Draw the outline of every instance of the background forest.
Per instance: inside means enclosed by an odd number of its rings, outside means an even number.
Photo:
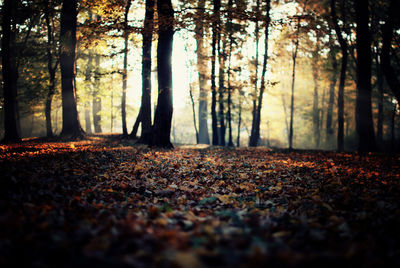
[[[81,133],[121,133],[126,136],[137,137],[144,143],[152,143],[149,135],[157,136],[161,147],[173,143],[201,143],[226,146],[253,146],[264,145],[274,147],[372,151],[379,150],[392,150],[398,146],[400,135],[399,114],[400,80],[400,23],[395,11],[399,9],[397,0],[346,0],[300,0],[296,1],[274,0],[212,0],[159,1],[147,0],[98,0],[94,1],[28,0],[24,1],[2,0],[1,4],[2,28],[2,90],[0,98],[0,136],[6,141],[29,137],[74,136],[78,133],[67,129],[76,128]],[[65,96],[68,75],[70,83],[71,100]],[[66,110],[65,105],[72,103],[76,110]]]

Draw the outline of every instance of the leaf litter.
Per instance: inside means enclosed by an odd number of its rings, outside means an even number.
[[[91,265],[126,267],[255,267],[267,265],[286,267],[310,266],[353,266],[372,267],[386,265],[400,266],[400,182],[400,160],[398,155],[295,151],[291,152],[258,148],[181,147],[171,150],[150,149],[126,140],[110,140],[103,137],[74,142],[50,142],[28,141],[18,144],[0,146],[0,266],[7,267],[18,265],[38,267],[77,267]]]

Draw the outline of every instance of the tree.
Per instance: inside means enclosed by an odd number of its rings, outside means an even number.
[[[199,105],[198,109],[199,127],[198,129],[199,133],[199,143],[204,144],[210,144],[207,119],[208,117],[208,108],[207,87],[206,89],[207,82],[206,78],[207,68],[206,55],[204,41],[204,28],[205,0],[198,0],[198,9],[197,16],[198,22],[195,29],[195,35],[197,47],[196,54],[197,52],[197,67],[199,75]]]
[[[340,78],[338,96],[338,122],[337,145],[337,151],[344,151],[344,90],[346,77],[348,54],[348,46],[346,41],[343,36],[343,30],[340,28],[337,15],[336,14],[336,0],[331,0],[330,5],[332,20],[337,37],[340,45],[342,56],[341,63]],[[345,9],[342,5],[342,16],[344,21],[343,24],[346,25],[345,16]]]
[[[94,79],[94,85],[92,89],[92,111],[94,130],[95,133],[100,133],[102,132],[101,123],[101,117],[102,101],[100,95],[99,97],[100,91],[100,81],[101,73],[100,64],[101,56],[98,52],[94,57],[95,62]]]
[[[173,109],[172,96],[172,73],[171,62],[174,28],[174,12],[172,6],[171,0],[157,0],[158,19],[159,17],[158,26],[158,34],[157,59],[158,87],[158,98],[154,121],[153,132],[153,140],[151,144],[158,147],[173,148],[173,146],[170,140],[171,125]]]
[[[291,92],[291,96],[290,113],[289,134],[289,150],[293,150],[293,132],[294,102],[294,94],[295,84],[296,66],[296,62],[298,51],[299,43],[300,27],[300,23],[301,19],[299,15],[297,18],[297,22],[296,35],[294,42],[294,47],[292,55],[292,73]]]
[[[271,1],[267,0],[266,3],[265,29],[265,33],[264,46],[265,49],[264,54],[264,58],[262,71],[261,78],[260,92],[259,93],[256,107],[257,107],[255,114],[254,125],[253,123],[254,128],[251,132],[250,142],[249,146],[257,146],[260,138],[260,132],[261,112],[263,96],[265,89],[265,76],[267,67],[268,55],[269,28],[270,22],[270,9]],[[296,53],[297,55],[298,41],[298,37],[297,35],[296,48]],[[295,58],[294,60],[294,68],[295,66]],[[294,79],[293,81],[293,88],[294,86]]]
[[[238,113],[237,133],[237,137],[236,146],[239,147],[240,147],[240,139],[242,115],[242,106],[244,93],[243,90],[239,89],[239,93]]]
[[[312,64],[312,72],[314,85],[313,104],[312,116],[313,120],[313,132],[314,144],[315,148],[319,148],[320,144],[320,120],[321,114],[320,116],[319,99],[319,81],[320,77],[319,66],[320,58],[321,40],[321,35],[317,29],[315,29],[317,33],[316,34],[316,43],[313,51],[312,52],[312,56],[313,60],[311,66]]]
[[[128,49],[129,41],[128,39],[130,31],[129,29],[128,20],[129,11],[131,6],[131,0],[127,0],[125,8],[124,17],[124,22],[123,26],[124,26],[123,32],[124,38],[124,59],[122,76],[123,84],[122,89],[121,110],[122,125],[123,135],[127,136],[128,134],[127,130],[126,117],[126,98],[127,82],[127,78],[128,56]]]
[[[219,75],[218,100],[219,108],[218,112],[219,126],[218,131],[219,129],[218,140],[218,145],[225,146],[225,136],[226,130],[225,121],[224,104],[225,82],[225,74],[226,52],[225,50],[226,46],[226,40],[225,35],[222,35],[221,31],[219,31],[217,41],[218,52],[219,68]]]
[[[327,112],[326,119],[326,142],[328,146],[332,143],[333,137],[334,132],[332,118],[333,120],[333,110],[335,94],[335,89],[337,81],[337,67],[336,52],[336,48],[331,44],[329,56],[332,66],[332,72],[330,80],[329,91],[329,96]]]
[[[4,137],[3,142],[21,141],[18,129],[18,122],[16,117],[17,113],[17,90],[18,72],[16,51],[14,51],[16,34],[14,24],[15,24],[16,8],[17,1],[11,0],[4,0],[3,8],[2,29],[2,40],[1,44],[2,54],[2,62],[4,101]]]
[[[154,0],[146,0],[146,9],[145,14],[144,27],[142,31],[143,40],[142,51],[142,95],[140,112],[140,118],[142,130],[141,135],[139,142],[146,144],[150,143],[152,127],[151,123],[151,68],[152,56],[151,51],[152,49],[153,27],[154,10],[155,4]]]
[[[378,112],[376,137],[378,146],[382,146],[383,144],[383,131],[384,109],[384,79],[380,64],[378,51],[376,51],[375,54],[375,63],[377,80],[378,94]],[[378,50],[378,47],[375,48]]]
[[[229,44],[228,59],[227,81],[228,98],[227,99],[227,112],[228,134],[228,146],[233,147],[232,126],[232,114],[231,110],[232,102],[232,96],[231,75],[231,63],[233,43],[234,43],[233,36],[233,16],[231,8],[229,9],[228,10],[228,17],[227,28]],[[228,6],[232,8],[233,2],[234,1],[230,0],[228,2]]]
[[[88,56],[88,60],[86,65],[85,80],[87,84],[88,90],[91,94],[93,90],[92,79],[93,63],[92,65],[93,60],[93,56],[90,50],[89,51]],[[90,102],[86,100],[85,105],[85,129],[86,133],[91,134],[92,132],[91,124],[90,111]],[[91,20],[91,14],[89,14],[89,20]]]
[[[381,53],[381,67],[384,74],[387,82],[398,102],[400,102],[400,79],[396,74],[395,70],[392,65],[391,60],[391,50],[395,26],[399,26],[400,22],[398,16],[398,12],[400,5],[398,0],[390,0],[390,3],[386,20],[382,30],[383,32],[383,41]]]
[[[250,138],[249,142],[249,146],[257,146],[252,144],[254,144],[254,134],[256,118],[257,104],[258,82],[258,76],[259,54],[259,35],[260,29],[259,24],[259,20],[261,16],[260,12],[260,0],[256,0],[256,8],[255,12],[256,16],[255,23],[255,47],[256,45],[255,53],[254,68],[255,70],[254,79],[251,80],[254,84],[254,94],[252,97],[252,101],[253,105],[252,110],[252,125]]]
[[[369,18],[368,1],[362,0],[355,0],[356,21],[357,25],[356,29],[357,39],[356,37],[357,60],[356,64],[357,86],[356,111],[356,126],[359,142],[358,149],[360,152],[375,151],[376,147],[372,117],[371,96],[372,87],[371,86],[371,39],[369,29]]]
[[[212,100],[211,105],[212,127],[212,145],[219,145],[219,137],[217,120],[216,107],[217,100],[216,99],[216,74],[215,76],[216,70],[216,54],[218,35],[218,31],[220,15],[220,8],[221,4],[220,0],[213,0],[213,5],[214,5],[213,9],[212,32],[212,46],[211,69],[211,90]]]
[[[45,106],[46,128],[47,137],[52,137],[53,135],[51,117],[51,111],[52,99],[55,92],[56,80],[56,71],[58,67],[59,63],[59,59],[56,55],[55,47],[57,42],[55,39],[55,30],[53,18],[54,16],[54,10],[53,1],[47,0],[45,4],[45,17],[47,32],[47,43],[46,47],[47,59],[48,64],[47,65],[49,75],[49,79],[48,92],[46,98]]]
[[[63,125],[62,127],[61,136],[72,138],[80,138],[84,133],[80,125],[77,109],[76,96],[75,71],[76,41],[77,11],[77,0],[63,0],[61,12],[60,46],[60,63],[61,71],[62,97]]]

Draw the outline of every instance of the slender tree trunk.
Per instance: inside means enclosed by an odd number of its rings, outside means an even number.
[[[291,95],[290,116],[289,137],[289,150],[293,150],[293,127],[294,107],[294,96],[295,82],[296,64],[299,42],[300,22],[300,17],[298,17],[297,26],[297,30],[294,51],[292,57],[293,66],[292,71],[292,76]]]
[[[124,19],[124,52],[123,69],[122,78],[123,82],[122,91],[121,108],[122,130],[124,136],[128,135],[127,129],[126,116],[126,99],[127,83],[127,79],[128,57],[129,35],[128,18],[129,12],[131,5],[131,0],[128,0],[125,8]]]
[[[368,25],[369,21],[368,1],[362,0],[355,0],[356,20],[357,26],[356,31],[357,37],[356,41],[357,55],[356,74],[357,72],[357,87],[356,110],[356,118],[357,132],[359,140],[358,150],[361,152],[376,151],[376,147],[373,124],[372,115],[371,94],[372,90],[371,83],[371,39]]]
[[[94,82],[94,90],[92,90],[92,112],[93,116],[94,132],[96,133],[100,133],[102,132],[101,123],[101,117],[102,101],[99,93],[101,72],[100,69],[100,56],[98,53],[95,57],[95,62],[96,68]]]
[[[326,107],[326,100],[327,90],[328,89],[324,88],[323,89],[321,100],[321,105],[319,111],[319,121],[320,139],[320,143],[322,142],[322,138],[324,129],[325,116],[326,110],[322,108],[325,107]]]
[[[290,134],[289,136],[290,132],[289,129],[290,129],[288,120],[287,119],[287,109],[286,104],[285,97],[282,93],[281,96],[282,104],[284,112],[285,124],[287,133],[288,145],[290,140]]]
[[[62,97],[63,119],[63,125],[61,135],[62,136],[73,138],[78,138],[84,135],[80,125],[78,116],[76,99],[75,70],[76,39],[77,13],[77,0],[63,0],[61,15],[61,23],[60,38],[61,42],[60,57],[61,77],[62,85]]]
[[[257,142],[255,140],[255,130],[257,111],[257,107],[258,85],[258,76],[259,54],[259,19],[261,19],[260,4],[260,0],[256,0],[256,7],[255,14],[256,12],[255,29],[255,43],[256,47],[255,52],[255,60],[254,64],[255,70],[254,78],[252,82],[254,83],[254,95],[252,96],[253,100],[252,115],[252,123],[251,132],[249,140],[249,146],[257,146]]]
[[[393,104],[392,112],[391,121],[391,150],[394,151],[395,151],[396,144],[395,127],[395,122],[397,109],[397,105],[395,104]],[[392,102],[393,103],[393,99]]]
[[[256,116],[254,128],[255,128],[254,133],[253,131],[254,137],[250,140],[252,140],[252,142],[251,146],[257,146],[260,138],[260,131],[261,113],[263,96],[265,89],[265,76],[267,67],[268,55],[268,46],[269,36],[270,14],[270,6],[271,2],[272,1],[268,0],[266,2],[266,14],[265,29],[264,50],[265,48],[264,55],[263,66],[262,70],[261,79],[260,91],[258,97]]]
[[[233,42],[232,15],[230,10],[228,13],[228,23],[227,28],[229,35],[229,45],[228,60],[227,81],[228,98],[227,99],[227,110],[228,132],[228,146],[234,147],[233,146],[232,131],[232,114],[231,110],[232,102],[231,98],[232,100],[231,94],[232,96],[231,79],[231,62],[232,50]],[[232,0],[229,0],[228,5],[228,6],[232,6]]]
[[[159,22],[159,34],[157,52],[158,89],[158,98],[157,107],[155,113],[154,125],[153,130],[154,130],[153,145],[161,147],[172,148],[174,147],[170,141],[171,125],[173,109],[172,94],[172,74],[171,61],[174,30],[174,12],[172,6],[171,0],[159,0],[157,3]]]
[[[384,104],[383,106],[384,99],[383,76],[379,60],[379,55],[378,50],[375,55],[376,67],[377,76],[378,92],[378,108],[377,129],[377,142],[380,147],[382,147],[383,143],[383,129],[384,109]]]
[[[92,66],[93,56],[92,54],[89,50],[88,57],[88,61],[86,67],[85,80],[87,85],[89,89],[90,95],[93,95],[93,87],[92,82],[93,84],[92,78],[93,64]],[[90,111],[90,103],[88,100],[85,104],[85,125],[86,133],[91,134],[92,132],[91,124]]]
[[[92,99],[94,94],[93,89],[93,83],[92,79],[93,67],[93,54],[89,48],[88,53],[88,61],[86,66],[85,75],[85,81],[88,88],[88,90],[87,90],[92,97]],[[91,122],[90,109],[90,102],[86,100],[85,105],[85,109],[84,113],[85,119],[85,127],[86,133],[91,134],[92,132]],[[93,15],[91,11],[90,10],[88,15],[89,15],[88,21],[89,25],[92,21],[92,17]]]
[[[52,99],[55,92],[55,86],[56,70],[58,66],[59,61],[57,58],[55,64],[53,63],[54,59],[54,55],[53,54],[52,49],[55,45],[53,34],[53,26],[51,25],[51,21],[50,17],[53,15],[51,3],[49,0],[47,0],[45,10],[45,17],[47,32],[47,44],[46,48],[48,64],[47,64],[49,76],[49,83],[48,90],[46,98],[45,107],[46,129],[47,137],[52,137],[53,135],[51,117],[51,111]]]
[[[92,134],[91,122],[90,111],[90,102],[85,102],[84,112],[85,122],[85,132],[88,134]]]
[[[141,106],[137,120],[139,119],[138,123],[141,123],[141,136],[137,143],[147,144],[151,143],[152,137],[152,131],[151,108],[151,78],[152,56],[152,42],[154,26],[154,16],[155,0],[146,0],[146,7],[144,24],[144,28],[142,32],[143,41],[142,50],[142,91]],[[136,121],[134,126],[136,126]],[[131,134],[133,134],[133,130]]]
[[[339,152],[344,151],[344,90],[346,77],[348,54],[348,46],[346,41],[344,38],[338,22],[338,19],[336,13],[336,5],[335,0],[331,0],[330,4],[331,6],[331,13],[335,30],[341,49],[342,56],[341,63],[340,78],[338,96],[338,122],[337,145],[337,149]],[[345,10],[343,8],[342,13],[345,13]],[[343,14],[344,18],[346,14]]]
[[[215,83],[216,77],[216,54],[218,30],[220,14],[220,7],[221,3],[220,0],[213,0],[214,8],[214,14],[212,25],[212,47],[211,70],[211,85],[212,101],[211,105],[212,127],[212,145],[218,145],[219,141],[218,140],[218,127],[216,109],[216,81]]]
[[[197,127],[196,117],[195,110],[195,105],[192,91],[192,87],[193,86],[189,85],[189,89],[190,97],[192,105],[193,122],[194,124],[196,140],[196,143],[199,144],[199,133]]]
[[[398,16],[398,11],[400,7],[400,4],[398,0],[390,0],[389,13],[387,18],[383,27],[383,42],[381,54],[381,65],[382,71],[385,76],[387,83],[395,96],[398,102],[400,102],[400,80],[395,71],[391,63],[391,59],[390,52],[391,51],[395,20],[396,16]]]
[[[232,114],[231,110],[232,102],[231,98],[232,100],[231,94],[232,96],[232,91],[230,83],[230,76],[229,71],[230,73],[230,68],[228,68],[228,96],[227,103],[228,109],[227,113],[228,129],[229,133],[228,138],[228,146],[235,146],[233,145],[232,132]]]
[[[114,92],[115,91],[111,90],[111,93],[110,108],[111,106],[110,111],[110,127],[111,133],[113,133],[114,125]],[[114,75],[112,75],[111,81],[112,85],[114,80]]]
[[[15,36],[15,32],[13,29],[12,24],[15,18],[16,4],[15,0],[4,0],[2,9],[2,41],[1,45],[2,55],[3,88],[4,104],[4,137],[3,142],[13,142],[21,140],[18,129],[17,112],[17,88],[18,72],[16,55],[16,51],[14,51]]]
[[[317,40],[316,50],[313,53],[313,59],[312,70],[314,86],[313,103],[313,130],[314,144],[315,148],[319,148],[320,144],[320,121],[319,100],[319,73],[318,69],[319,53],[320,48],[319,44],[319,40]]]
[[[329,147],[330,147],[333,142],[333,136],[334,132],[332,120],[333,116],[333,110],[335,94],[335,89],[337,81],[337,68],[336,53],[331,49],[330,53],[330,57],[332,62],[332,75],[329,88],[329,97],[327,113],[326,120],[326,142]]]
[[[226,127],[225,124],[224,98],[225,88],[225,47],[226,41],[225,43],[225,38],[221,39],[221,33],[219,33],[218,43],[219,59],[219,87],[218,91],[219,117],[219,145],[224,146],[226,145],[225,140]]]
[[[50,70],[50,67],[49,70],[49,77],[50,75],[49,81],[48,92],[46,97],[45,108],[46,128],[46,133],[47,137],[53,137],[52,125],[51,114],[52,99],[54,95],[55,89],[55,78],[56,74],[55,70]],[[51,64],[50,61],[49,64]]]
[[[141,122],[142,110],[140,109],[137,117],[133,126],[131,133],[128,135],[132,138],[136,138],[137,137],[137,133],[139,128],[139,126]]]
[[[241,128],[242,112],[242,97],[243,93],[240,89],[239,91],[239,95],[238,114],[238,125],[237,142],[237,147],[240,147],[240,140]]]
[[[197,48],[196,52],[197,54],[197,67],[199,75],[199,106],[198,110],[199,126],[199,144],[210,144],[210,140],[209,135],[207,119],[208,119],[208,101],[207,82],[206,78],[207,70],[207,64],[205,47],[204,40],[204,21],[203,23],[205,12],[205,0],[198,0],[198,9],[197,16],[198,20],[196,24],[195,32]]]
[[[292,77],[291,96],[290,114],[289,133],[289,150],[292,150],[293,148],[293,126],[294,108],[294,93],[295,75],[296,57],[297,56],[293,56],[292,58],[293,62]],[[297,45],[296,48],[295,50],[297,50]],[[295,53],[293,54],[298,54],[296,53]]]

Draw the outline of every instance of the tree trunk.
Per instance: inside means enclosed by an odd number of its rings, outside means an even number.
[[[84,112],[85,122],[85,132],[88,134],[92,134],[91,122],[90,111],[90,102],[85,102]]]
[[[297,29],[294,52],[293,51],[292,60],[293,63],[292,74],[291,97],[290,114],[289,138],[289,150],[293,150],[293,127],[294,107],[294,95],[295,83],[296,63],[297,55],[299,43],[300,23],[300,17],[298,17],[297,25]]]
[[[171,0],[159,0],[157,3],[159,22],[159,34],[157,52],[158,89],[158,98],[154,122],[154,136],[152,145],[159,147],[174,148],[170,140],[171,125],[173,109],[172,94],[172,76],[171,61],[173,42],[174,28],[173,30],[174,18],[174,12],[172,6]]]
[[[265,49],[264,53],[263,70],[262,68],[261,80],[260,91],[258,97],[256,116],[254,128],[255,128],[254,132],[252,132],[252,136],[254,133],[254,138],[249,138],[253,141],[251,146],[257,146],[260,138],[260,131],[261,113],[263,96],[265,89],[265,76],[267,67],[268,55],[268,46],[269,36],[270,14],[270,6],[271,2],[272,1],[268,0],[266,2],[266,13],[265,30],[264,49]],[[297,53],[297,46],[296,48],[296,55]]]
[[[207,82],[206,78],[207,68],[207,64],[205,47],[204,42],[204,23],[203,23],[205,11],[205,0],[199,0],[198,5],[198,10],[197,15],[198,21],[196,24],[195,32],[197,47],[197,67],[199,75],[199,106],[198,110],[199,126],[199,144],[210,144],[207,119],[208,119],[208,101]]]
[[[76,99],[75,70],[76,39],[77,13],[77,0],[63,0],[61,15],[61,23],[60,38],[61,42],[60,57],[61,77],[62,85],[62,95],[63,125],[61,133],[61,136],[72,138],[78,138],[84,135],[80,125],[78,116]]]
[[[288,120],[287,119],[287,110],[285,98],[284,94],[281,94],[281,97],[283,109],[284,113],[285,123],[287,134],[288,143],[289,145],[290,137],[290,133],[289,129],[290,129]]]
[[[225,46],[226,42],[225,41],[225,37],[223,40],[221,37],[221,33],[219,33],[218,43],[219,59],[219,86],[218,93],[219,115],[219,141],[218,145],[225,146],[225,135],[226,131],[225,120],[224,102],[225,84]]]
[[[391,58],[390,53],[392,45],[393,34],[395,22],[395,16],[398,16],[398,12],[400,4],[398,0],[391,0],[390,3],[388,16],[383,27],[383,42],[381,54],[381,60],[382,70],[385,76],[387,83],[395,96],[398,102],[400,103],[400,81],[391,63]]]
[[[190,83],[189,86],[189,90],[190,96],[192,107],[193,120],[195,131],[196,140],[196,144],[199,144],[199,133],[197,127],[196,117],[195,110],[195,105],[192,91],[192,87]]]
[[[391,146],[391,150],[394,151],[395,151],[396,144],[395,127],[395,123],[397,108],[397,104],[394,103],[393,105],[392,112],[390,128],[391,130],[391,143],[390,141]],[[393,100],[392,98],[392,102],[393,104]]]
[[[227,110],[228,132],[228,146],[232,147],[234,146],[232,136],[232,114],[231,110],[232,102],[231,98],[232,100],[231,94],[232,96],[231,79],[231,63],[232,53],[233,39],[232,18],[232,11],[228,9],[228,17],[227,30],[229,37],[229,45],[228,60],[227,81],[227,89],[228,93],[227,104]],[[233,4],[233,0],[229,0],[228,5],[230,8]]]
[[[379,147],[382,147],[383,143],[383,130],[384,110],[384,91],[383,84],[384,82],[383,75],[381,67],[379,60],[379,55],[378,50],[375,55],[376,67],[377,78],[378,90],[378,108],[377,129],[377,143]]]
[[[237,142],[237,147],[240,147],[240,141],[241,127],[242,111],[242,97],[243,93],[239,88],[239,95],[238,114],[238,128],[237,139],[236,144]]]
[[[92,78],[93,66],[92,62],[93,60],[93,56],[90,50],[89,49],[88,56],[88,61],[86,66],[85,79],[88,89],[89,94],[93,97],[93,83]],[[85,127],[86,133],[91,134],[92,132],[91,124],[90,109],[90,102],[86,100],[85,105]],[[91,21],[91,13],[89,19],[89,21]]]
[[[93,118],[94,132],[96,133],[100,133],[102,132],[101,123],[101,111],[102,105],[100,94],[100,79],[101,75],[100,66],[100,57],[101,57],[98,53],[95,57],[95,62],[96,68],[94,82],[94,89],[92,92],[92,112]]]
[[[319,73],[318,69],[319,53],[320,48],[319,44],[319,40],[317,40],[316,50],[314,51],[313,56],[312,72],[314,85],[313,104],[313,111],[312,115],[313,121],[313,129],[314,145],[316,149],[318,149],[320,145],[320,121],[319,100]]]
[[[335,94],[335,88],[337,81],[337,68],[336,53],[335,53],[332,48],[330,52],[330,56],[332,63],[332,75],[329,88],[329,97],[327,113],[326,118],[326,144],[330,147],[333,142],[333,138],[334,130],[332,121],[333,115],[333,110]]]
[[[54,48],[55,44],[53,33],[54,28],[51,24],[51,20],[50,19],[53,15],[53,8],[51,5],[51,1],[47,0],[45,10],[45,17],[47,32],[47,44],[46,48],[48,64],[47,64],[49,76],[49,83],[48,90],[46,98],[45,107],[46,129],[47,137],[52,137],[53,135],[51,117],[51,111],[52,99],[55,92],[55,86],[56,70],[58,66],[59,61],[57,58],[55,64],[53,63],[54,59],[54,54],[53,56],[52,48]]]
[[[257,142],[254,140],[255,136],[256,114],[257,116],[257,107],[258,85],[258,75],[259,53],[259,19],[261,18],[260,9],[260,0],[256,0],[256,7],[255,14],[256,12],[255,29],[255,43],[256,47],[255,52],[255,60],[254,65],[255,71],[254,78],[252,82],[253,84],[254,82],[254,95],[252,96],[253,100],[252,115],[252,123],[251,132],[249,140],[249,146],[257,146]]]
[[[1,47],[2,53],[2,62],[4,107],[4,137],[3,142],[13,142],[21,140],[18,129],[17,112],[17,89],[18,71],[16,59],[16,51],[14,51],[15,35],[12,25],[15,16],[16,8],[16,2],[13,0],[3,0],[2,39]]]
[[[228,130],[228,146],[232,147],[233,146],[232,127],[232,114],[231,110],[232,102],[231,98],[232,92],[230,84],[230,76],[228,73],[228,89],[227,110],[228,108],[227,112]]]
[[[320,140],[320,145],[322,141],[322,139],[324,124],[326,110],[322,108],[325,107],[326,107],[326,100],[327,90],[324,86],[321,99],[321,103],[319,111],[319,122]]]
[[[142,131],[141,132],[141,136],[138,142],[145,144],[149,144],[152,138],[151,105],[151,83],[152,49],[152,43],[154,24],[154,14],[155,0],[146,0],[146,9],[145,14],[144,29],[142,33],[143,38],[142,57],[142,95],[140,113],[140,119]]]
[[[357,25],[356,32],[357,36],[356,40],[357,58],[356,66],[357,80],[356,116],[357,130],[359,141],[358,150],[361,152],[376,151],[376,147],[372,117],[371,94],[372,89],[371,84],[371,40],[368,23],[369,23],[369,18],[368,1],[362,0],[355,0],[356,20]]]
[[[216,68],[215,64],[216,58],[216,53],[218,30],[220,14],[220,7],[221,3],[220,0],[213,0],[214,8],[214,14],[212,25],[212,47],[211,70],[211,85],[212,101],[211,105],[212,127],[212,145],[219,145],[218,136],[218,127],[216,109],[216,81],[215,83],[216,77],[215,78]]]
[[[129,10],[131,6],[131,0],[128,0],[125,8],[124,19],[124,52],[123,69],[122,78],[123,82],[122,91],[121,108],[122,130],[124,136],[128,135],[127,129],[126,118],[126,98],[127,82],[127,78],[128,56],[129,35],[128,22],[128,18]]]
[[[110,107],[110,127],[111,133],[113,133],[114,125],[114,92],[115,91],[111,90],[111,94]],[[112,84],[114,80],[114,75],[112,75],[111,82]]]
[[[331,13],[334,25],[335,30],[341,49],[342,56],[341,63],[340,80],[339,84],[338,99],[338,122],[337,145],[337,149],[339,152],[344,151],[344,90],[346,77],[348,54],[348,47],[347,43],[342,34],[342,30],[340,28],[338,21],[337,14],[336,16],[335,0],[331,0],[330,4],[331,8]],[[346,12],[343,8],[342,13]],[[345,16],[345,14],[342,15]]]
[[[137,136],[137,134],[141,120],[142,112],[142,110],[140,109],[137,117],[133,126],[131,133],[129,134],[130,138],[136,138]],[[138,143],[143,143],[140,141],[138,141]]]

